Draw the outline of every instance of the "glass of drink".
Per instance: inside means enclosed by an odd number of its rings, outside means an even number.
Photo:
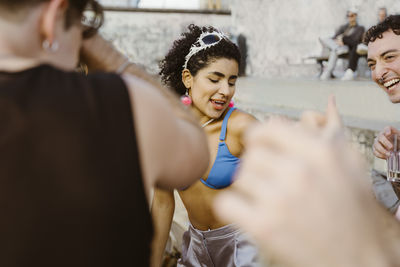
[[[387,159],[387,180],[391,182],[400,182],[400,153],[397,149],[397,135],[394,135],[394,146],[393,151],[391,151],[389,156]]]

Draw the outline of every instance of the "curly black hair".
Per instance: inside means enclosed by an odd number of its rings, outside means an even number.
[[[383,33],[391,29],[396,35],[400,35],[400,15],[389,15],[383,22],[379,23],[376,25],[371,27],[365,34],[363,42],[368,45],[369,42],[374,42],[377,38],[381,39]]]
[[[175,40],[172,47],[163,60],[159,63],[161,79],[163,83],[176,92],[181,95],[185,94],[186,88],[182,81],[182,73],[186,55],[189,53],[191,47],[198,39],[202,33],[207,32],[219,31],[213,27],[209,26],[200,27],[193,24],[188,25],[188,31],[181,34],[182,38]],[[224,58],[236,60],[239,65],[241,57],[238,47],[232,42],[223,38],[218,44],[200,51],[191,57],[187,64],[187,68],[194,77],[199,70],[209,65],[214,60],[220,58]]]

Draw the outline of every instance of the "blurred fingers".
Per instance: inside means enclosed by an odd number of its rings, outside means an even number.
[[[269,122],[262,124],[258,127],[254,128],[251,132],[249,132],[246,140],[248,145],[245,149],[250,149],[253,147],[262,147],[267,148],[272,152],[278,154],[283,154],[294,158],[298,157],[299,158],[305,157],[309,159],[310,158],[317,160],[318,155],[321,153],[321,142],[325,142],[320,138],[318,138],[314,135],[310,134],[308,130],[293,124],[289,124],[278,121],[269,121]]]
[[[375,156],[382,159],[386,159],[389,155],[389,151],[383,147],[381,143],[377,140],[375,140],[373,147],[373,152]]]
[[[336,100],[334,95],[329,95],[326,113],[327,120],[326,125],[324,132],[324,135],[329,138],[335,138],[339,135],[345,136],[344,135],[344,131],[342,125],[342,121],[338,110],[336,104]]]
[[[342,125],[342,123],[340,115],[336,105],[336,99],[334,95],[330,95],[328,99],[327,110],[326,109],[327,118],[328,122],[333,125],[337,127],[341,127]]]
[[[246,152],[241,159],[241,163],[238,171],[235,177],[235,182],[232,184],[231,189],[236,191],[242,195],[250,200],[255,197],[259,195],[263,195],[271,186],[271,178],[275,176],[276,170],[276,165],[279,161],[278,156],[273,156],[268,149],[259,147],[254,147]]]
[[[285,195],[284,191],[288,192],[291,190],[304,190],[304,185],[310,183],[307,181],[313,178],[306,174],[310,171],[307,169],[311,162],[306,160],[302,155],[294,155],[286,153],[276,153],[266,148],[255,148],[248,151],[243,155],[240,168],[237,174],[235,181],[230,188],[230,191],[233,191],[249,202],[256,203],[264,199],[268,206],[270,199],[276,198],[276,193],[280,196]]]
[[[318,130],[322,128],[325,125],[326,121],[326,117],[324,114],[314,111],[304,111],[302,115],[300,121],[301,125],[311,130]]]
[[[332,138],[338,135],[343,135],[342,121],[339,114],[336,104],[335,95],[330,95],[328,99],[327,109],[325,115],[319,112],[313,111],[305,111],[302,115],[300,122],[301,126],[313,131],[317,134],[321,134],[327,138]]]
[[[237,192],[233,191],[228,191],[226,192],[222,192],[216,196],[214,202],[214,206],[215,214],[222,220],[228,222],[237,224],[245,229],[252,228],[252,225],[248,225],[255,221],[251,218],[257,214],[259,214],[252,202],[242,195]]]
[[[381,145],[385,151],[389,151],[393,149],[393,138],[388,137],[384,134],[379,134],[374,142]]]

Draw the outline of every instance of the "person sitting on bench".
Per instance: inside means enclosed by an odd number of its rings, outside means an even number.
[[[356,70],[359,56],[356,51],[358,43],[361,43],[363,34],[365,30],[364,27],[357,24],[357,10],[353,9],[349,9],[347,12],[348,23],[341,26],[332,38],[319,38],[322,45],[330,50],[330,53],[327,66],[323,72],[320,77],[321,80],[326,80],[330,79],[336,64],[337,58],[341,55],[348,53],[349,57],[349,66],[341,80],[354,80],[354,73]]]

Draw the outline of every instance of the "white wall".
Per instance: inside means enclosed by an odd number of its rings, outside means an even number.
[[[138,7],[143,8],[161,8],[182,9],[199,9],[201,5],[201,0],[140,0],[139,5]],[[138,1],[136,0],[99,0],[100,3],[106,6],[116,6],[129,7],[131,3],[135,3]]]
[[[139,7],[144,8],[162,8],[181,9],[199,9],[200,7],[200,0],[141,0],[139,4]]]
[[[107,11],[105,19],[105,24],[101,31],[107,39],[112,40],[117,47],[121,50],[135,62],[144,66],[150,73],[158,73],[158,63],[166,54],[175,39],[179,38],[180,34],[186,29],[189,24],[194,23],[198,25],[213,25],[219,28],[225,32],[229,32],[231,27],[231,15],[180,13],[138,12],[113,12]]]
[[[318,37],[332,35],[337,28],[346,21],[345,15],[348,8],[355,5],[359,8],[359,23],[367,28],[376,22],[378,8],[385,5],[390,13],[400,12],[400,1],[394,0],[265,0],[225,0],[224,4],[231,5],[232,15],[220,15],[177,13],[106,12],[106,27],[102,30],[108,37],[116,41],[117,45],[138,62],[145,65],[151,72],[157,72],[157,61],[164,55],[174,39],[176,39],[189,23],[195,23],[199,25],[213,25],[235,34],[241,33],[246,36],[248,48],[248,74],[253,76],[274,77],[312,76],[318,72],[315,66],[301,64],[302,60],[308,56],[321,54],[321,46],[318,41]],[[125,3],[130,0],[102,0],[103,3]]]

